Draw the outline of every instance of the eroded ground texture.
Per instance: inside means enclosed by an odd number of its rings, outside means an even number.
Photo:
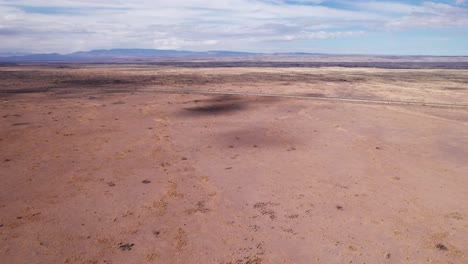
[[[182,68],[134,65],[70,66],[29,66],[0,68],[0,263],[217,263],[224,264],[297,263],[468,263],[468,106],[468,70],[402,70],[347,68]],[[251,93],[301,95],[305,98],[259,96]],[[413,105],[379,103],[379,99],[420,103]],[[372,100],[368,102],[325,100],[336,97]],[[220,94],[200,94],[196,91],[216,91]],[[442,106],[423,105],[436,102]]]

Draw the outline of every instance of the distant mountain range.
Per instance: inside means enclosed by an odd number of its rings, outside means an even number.
[[[129,60],[144,60],[162,58],[184,58],[223,57],[239,57],[260,55],[257,53],[227,51],[213,51],[201,52],[178,50],[138,49],[112,49],[108,50],[99,50],[83,51],[67,54],[49,53],[51,54],[28,54],[0,53],[0,62],[49,62],[72,61],[100,61]]]
[[[30,55],[32,53],[28,53],[12,52],[0,52],[0,57],[5,57],[20,56]]]
[[[83,51],[67,54],[50,53],[48,54],[30,54],[8,53],[0,53],[0,62],[98,62],[127,61],[159,59],[163,58],[167,59],[172,58],[202,58],[243,57],[269,55],[293,55],[297,56],[312,55],[320,55],[317,53],[278,53],[274,54],[266,53],[258,53],[227,51],[210,51],[202,52],[179,50],[136,49],[110,49],[108,50],[99,50]]]
[[[271,62],[288,62],[293,66],[347,66],[341,63],[343,62],[354,65],[357,63],[362,66],[368,65],[373,66],[374,62],[397,63],[402,63],[405,65],[390,67],[415,67],[412,62],[424,63],[432,67],[436,64],[444,63],[445,67],[448,62],[453,68],[468,68],[468,56],[408,56],[386,55],[338,55],[318,53],[293,52],[289,53],[257,53],[226,51],[209,51],[203,52],[179,50],[135,49],[110,49],[108,50],[99,50],[83,51],[67,54],[60,54],[56,53],[44,54],[6,53],[0,53],[0,63],[6,64],[25,63],[137,63],[139,62],[160,63],[188,62],[192,60],[202,64],[204,60],[214,62],[221,63],[230,61],[228,65],[234,65],[233,61],[242,61],[243,65],[250,62],[258,64],[258,61]]]

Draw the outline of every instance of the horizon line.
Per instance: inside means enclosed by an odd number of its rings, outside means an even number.
[[[196,53],[222,52],[243,53],[254,55],[279,55],[283,54],[290,55],[298,54],[315,55],[343,56],[387,56],[418,57],[468,57],[468,54],[460,55],[462,54],[454,55],[419,54],[387,53],[388,54],[380,53],[329,53],[306,51],[297,51],[275,52],[259,52],[249,51],[227,50],[206,50],[202,51],[198,50],[174,49],[141,48],[101,48],[103,49],[80,50],[72,52],[67,53],[53,52],[34,52],[30,53],[26,52],[10,51],[0,51],[0,54],[12,54],[7,56],[0,56],[4,58],[11,57],[22,57],[34,55],[56,55],[65,56],[72,55],[78,53],[87,53],[97,51],[111,51],[120,50],[125,51],[136,50],[159,51],[185,52]],[[20,55],[14,55],[17,54],[22,54]]]

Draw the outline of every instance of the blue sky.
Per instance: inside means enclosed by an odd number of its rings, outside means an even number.
[[[179,49],[203,51],[208,50],[229,50],[259,52],[313,52],[347,54],[443,55],[468,55],[468,0],[443,0],[438,1],[396,0],[381,1],[363,0],[352,1],[336,0],[61,0],[0,0],[0,54],[9,52],[36,53],[52,52],[67,53],[81,50],[123,48]]]

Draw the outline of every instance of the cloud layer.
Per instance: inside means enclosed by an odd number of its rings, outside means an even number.
[[[347,41],[365,38],[377,32],[401,32],[420,29],[429,30],[447,29],[466,30],[468,26],[468,9],[464,0],[438,2],[400,1],[387,1],[265,0],[119,0],[0,0],[0,51],[29,52],[71,52],[81,50],[108,48],[145,48],[168,49],[262,51],[310,51],[320,43],[326,41]]]

